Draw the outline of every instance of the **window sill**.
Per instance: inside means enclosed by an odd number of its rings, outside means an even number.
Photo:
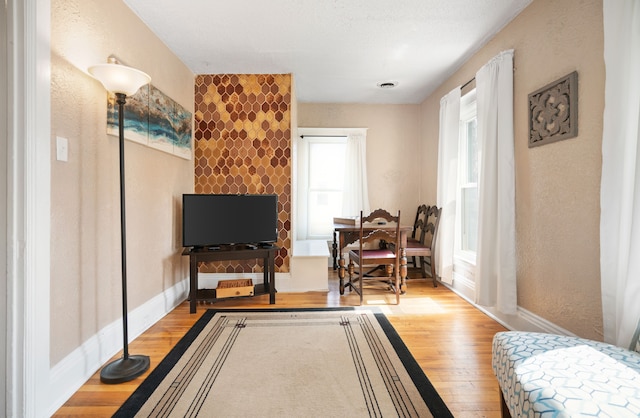
[[[457,251],[454,255],[454,263],[458,263],[466,265],[470,267],[475,267],[476,265],[476,253],[463,251]]]

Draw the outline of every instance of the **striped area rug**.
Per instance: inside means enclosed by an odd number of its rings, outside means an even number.
[[[114,415],[118,417],[414,417],[452,417],[450,412],[385,316],[370,309],[323,309],[215,310],[207,310],[202,317]]]

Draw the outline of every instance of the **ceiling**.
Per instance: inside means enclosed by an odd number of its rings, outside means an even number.
[[[318,103],[420,103],[482,46],[529,4],[531,0],[229,0],[123,0],[151,30],[196,74],[210,74],[293,73],[298,101]],[[388,82],[398,83],[396,87],[383,89],[376,85]]]

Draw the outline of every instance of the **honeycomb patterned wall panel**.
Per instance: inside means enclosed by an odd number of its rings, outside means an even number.
[[[197,75],[195,82],[195,134],[194,154],[195,176],[195,193],[250,194],[276,194],[278,198],[278,245],[282,248],[276,258],[276,272],[289,272],[289,254],[291,247],[291,77],[287,74],[264,75],[248,74],[230,75]],[[214,273],[235,273],[264,271],[260,261],[239,261],[208,263],[201,266],[199,271]]]

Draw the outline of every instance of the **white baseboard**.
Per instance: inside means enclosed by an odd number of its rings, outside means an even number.
[[[525,323],[530,325],[536,327],[544,332],[552,334],[562,335],[566,336],[577,337],[577,335],[543,318],[523,308],[518,307],[518,315]]]
[[[123,332],[122,325],[122,318],[109,324],[50,369],[49,378],[49,416],[54,414],[102,365],[123,348],[122,343]],[[188,279],[185,279],[150,300],[128,314],[128,330],[129,340],[132,341],[176,307],[188,297]]]
[[[471,301],[474,299],[475,285],[474,281],[464,276],[459,274],[454,271],[453,274],[453,283],[450,285],[446,283],[442,283],[448,287],[466,300]]]
[[[508,329],[516,331],[541,332],[569,336],[576,336],[573,333],[519,306],[515,315],[506,315],[498,311],[492,307],[487,307],[479,305],[474,302],[475,283],[474,282],[454,273],[454,280],[452,285],[441,283],[481,311]]]

